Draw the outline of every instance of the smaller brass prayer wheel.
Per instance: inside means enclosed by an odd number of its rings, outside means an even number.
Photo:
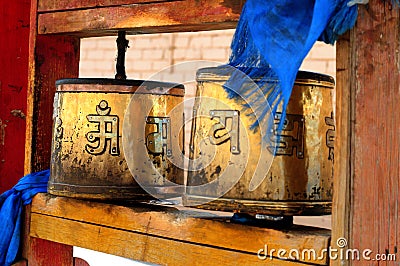
[[[194,119],[192,125],[190,151],[190,160],[186,193],[183,199],[183,205],[206,209],[281,216],[306,215],[322,215],[331,213],[333,181],[333,143],[335,135],[335,128],[333,108],[333,95],[334,81],[332,77],[320,74],[300,71],[297,76],[288,107],[283,129],[278,139],[276,130],[272,132],[271,142],[276,141],[276,155],[263,156],[268,147],[264,146],[260,130],[250,130],[255,115],[250,108],[244,108],[245,101],[242,97],[231,99],[223,87],[231,76],[226,68],[204,68],[197,71],[197,95],[194,106]],[[279,106],[276,116],[272,119],[275,126],[279,123],[282,111]],[[250,186],[257,174],[262,177],[256,186]],[[277,80],[271,80],[273,84]]]
[[[164,149],[166,141],[177,141],[182,147],[183,135],[180,131],[183,126],[183,112],[169,112],[183,102],[184,90],[183,85],[163,82],[131,80],[95,79],[66,79],[57,81],[53,117],[54,121],[51,163],[51,174],[47,189],[51,194],[78,198],[99,199],[148,199],[153,197],[138,183],[136,178],[141,178],[149,185],[162,188],[169,182],[183,185],[183,170],[167,160],[167,153],[181,155],[182,151],[171,150],[171,145]],[[123,146],[124,132],[130,132],[130,138],[125,141],[133,144],[132,150],[126,150]],[[140,169],[141,165],[151,162],[155,174]],[[134,116],[135,124],[125,123],[128,109],[132,109],[130,114]],[[136,154],[140,149],[146,151],[133,158],[137,161],[127,161],[126,154]],[[165,197],[180,195],[179,191],[165,189]],[[137,177],[132,175],[131,167],[136,167],[141,176]]]

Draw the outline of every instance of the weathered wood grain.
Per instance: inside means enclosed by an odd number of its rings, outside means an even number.
[[[90,266],[86,261],[80,258],[74,257],[74,266]]]
[[[80,42],[79,38],[66,36],[37,36],[37,2],[32,0],[31,11],[29,50],[28,89],[27,94],[26,133],[25,156],[25,173],[28,173],[49,168],[50,162],[53,104],[53,100],[55,92],[55,80],[62,78],[71,78],[78,77],[79,71],[79,58]]]
[[[219,29],[234,28],[239,17],[244,0],[186,0],[184,1],[179,1],[123,6],[116,6],[104,8],[98,8],[59,12],[54,12],[39,14],[38,21],[38,26],[39,34],[71,33],[78,34],[82,37],[104,35],[116,33],[119,30],[124,30],[130,33],[146,33]]]
[[[398,249],[400,245],[400,181],[400,114],[399,110],[400,94],[400,22],[399,9],[392,7],[390,1],[381,1],[375,0],[370,2],[369,7],[360,7],[358,23],[352,41],[354,52],[354,58],[352,64],[355,69],[354,74],[351,78],[355,80],[355,97],[354,101],[355,111],[354,152],[351,153],[354,157],[353,187],[351,219],[351,239],[350,244],[355,248],[364,249],[368,248],[377,253],[394,253],[397,249],[397,256],[400,256]],[[387,265],[384,261],[381,265]]]
[[[400,114],[399,110],[400,94],[400,24],[399,9],[392,6],[390,1],[382,1],[374,0],[369,2],[368,6],[360,6],[356,27],[350,32],[348,41],[344,40],[338,44],[338,105],[341,109],[338,124],[339,133],[338,156],[346,156],[339,159],[339,167],[335,190],[344,189],[336,192],[332,243],[335,243],[337,237],[342,236],[348,238],[348,247],[361,250],[368,249],[372,250],[372,257],[376,254],[395,254],[399,260],[400,221],[399,223],[400,183]],[[365,265],[366,261],[349,261],[335,262],[335,265],[349,264],[354,265]],[[398,265],[398,262],[376,261],[368,265]],[[340,201],[346,204],[341,206]]]
[[[354,129],[354,106],[350,104],[354,101],[355,91],[351,87],[350,73],[353,69],[351,65],[350,33],[347,33],[339,39],[337,43],[336,66],[337,70],[336,75],[336,128],[335,151],[334,176],[334,191],[332,211],[332,247],[337,249],[336,240],[343,237],[349,240],[350,230],[350,216],[351,178],[351,170],[354,165],[354,157],[351,156],[351,151],[355,148],[352,140]],[[334,265],[341,265],[347,262],[344,260],[336,260],[331,262]]]
[[[71,0],[67,1],[49,0],[38,0],[38,12],[40,13],[52,11],[60,11],[80,9],[89,8],[96,8],[113,6],[138,4],[159,2],[172,1],[180,1],[178,0]]]
[[[36,238],[31,237],[30,251],[30,256],[28,262],[28,266],[53,266],[51,265],[73,266],[73,245],[67,245],[50,241],[44,239]]]
[[[74,245],[131,259],[164,265],[263,265],[269,262],[275,265],[308,265],[302,263],[283,260],[273,259],[266,261],[258,259],[257,255],[235,251],[200,245],[163,238],[149,234],[145,234],[133,231],[122,230],[114,227],[104,227],[97,225],[34,213],[33,212],[31,232],[32,237],[44,238],[69,245]]]
[[[24,259],[20,260],[19,261],[12,264],[12,266],[27,266],[28,264],[26,260]]]
[[[108,227],[140,234],[150,235],[165,239],[222,249],[233,250],[239,252],[253,254],[257,258],[257,253],[266,243],[269,249],[284,249],[288,251],[292,249],[299,249],[300,253],[304,249],[315,249],[317,253],[329,246],[330,234],[329,230],[306,227],[295,227],[291,230],[278,230],[233,224],[221,219],[216,220],[204,218],[207,213],[191,210],[179,211],[174,208],[160,208],[154,209],[147,207],[126,207],[102,203],[75,200],[70,198],[56,197],[45,194],[40,194],[34,198],[31,212],[42,215],[40,219],[44,219],[48,216],[57,217],[62,220],[78,221],[102,227]],[[327,258],[316,260],[307,258],[303,261],[321,264],[327,264]],[[55,241],[51,236],[44,233],[39,236]],[[31,233],[38,229],[32,229],[36,221],[31,222]],[[203,218],[195,218],[199,215]]]

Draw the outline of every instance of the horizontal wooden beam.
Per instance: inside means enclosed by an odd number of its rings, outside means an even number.
[[[51,12],[43,13],[38,15],[38,34],[74,34],[83,37],[111,35],[120,30],[124,30],[131,34],[184,31],[193,31],[223,29],[234,28],[240,15],[241,10],[244,0],[187,0],[183,1],[173,1],[145,4],[123,5],[101,8],[96,8],[82,9],[59,12]]]
[[[71,245],[75,245],[125,257],[148,261],[154,263],[168,264],[168,261],[159,261],[173,258],[160,258],[170,256],[167,250],[174,250],[180,256],[193,251],[190,255],[200,260],[215,257],[215,263],[220,265],[227,262],[235,256],[255,263],[266,262],[258,259],[257,252],[267,246],[269,250],[274,250],[284,249],[288,252],[293,249],[297,249],[301,252],[306,249],[314,249],[318,255],[330,245],[330,230],[296,226],[291,230],[280,230],[232,224],[225,218],[217,217],[212,214],[195,210],[179,210],[172,208],[145,205],[132,207],[127,207],[95,202],[90,202],[60,197],[55,197],[45,194],[40,194],[34,198],[32,206],[31,236]],[[296,262],[327,265],[327,257],[319,260],[307,256]],[[221,251],[221,260],[216,259]],[[143,249],[147,244],[147,248],[145,254]],[[165,253],[169,256],[160,256]]]
[[[80,9],[90,8],[107,7],[123,5],[130,5],[148,3],[163,2],[182,1],[180,0],[71,0],[67,1],[51,0],[38,0],[38,12],[41,13],[55,11],[75,10]]]
[[[102,252],[136,260],[164,265],[244,265],[248,264],[255,265],[263,265],[267,262],[257,259],[257,255],[242,253],[176,241],[163,238],[126,231],[113,228],[103,227],[82,222],[60,219],[60,218],[37,214],[32,214],[32,221],[34,225],[31,229],[33,237],[46,238],[59,243],[78,246]],[[275,265],[308,265],[282,260],[272,259],[271,262]]]

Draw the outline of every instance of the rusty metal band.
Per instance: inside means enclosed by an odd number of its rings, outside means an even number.
[[[50,180],[48,184],[48,188],[52,195],[63,196],[86,199],[86,198],[107,200],[108,199],[113,199],[128,198],[131,200],[137,199],[138,200],[152,199],[152,197],[137,185],[133,186],[101,186],[91,185],[89,186],[60,183],[54,182]]]
[[[335,85],[335,81],[331,76],[323,74],[311,72],[303,71],[299,71],[295,81],[295,85],[301,85],[314,86],[312,85],[333,89]],[[214,82],[223,82],[227,81],[230,77],[231,69],[229,68],[224,69],[224,68],[217,69],[215,68],[204,68],[197,71],[197,81]],[[270,79],[267,83],[276,83],[279,81]],[[254,79],[255,82],[260,79]]]
[[[183,97],[185,93],[184,87],[182,84],[162,82],[154,81],[132,80],[97,79],[65,79],[56,81],[57,92],[65,92],[72,93],[76,92],[109,93],[124,93],[131,94],[135,93],[144,94],[165,95],[178,96]]]

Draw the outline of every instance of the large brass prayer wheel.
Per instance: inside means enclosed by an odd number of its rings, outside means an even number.
[[[166,159],[166,152],[171,153],[170,146],[168,151],[159,148],[157,143],[162,143],[162,137],[167,136],[182,145],[183,141],[183,135],[180,131],[183,123],[183,113],[175,112],[169,117],[170,110],[183,103],[184,85],[152,81],[100,79],[66,79],[57,81],[53,117],[54,122],[51,164],[51,175],[48,185],[49,193],[56,195],[80,198],[99,199],[141,199],[152,198],[138,183],[129,168],[129,163],[140,166],[149,156],[154,163],[153,167],[160,176],[156,181],[149,172],[140,171],[141,178],[151,185],[157,187],[163,187],[168,181],[183,185],[183,170]],[[125,151],[122,144],[124,130],[133,131],[130,142],[134,143],[132,150]],[[125,152],[135,153],[139,146],[146,151],[134,159],[142,161],[132,162],[127,162]],[[136,124],[125,124],[124,120],[128,107],[135,111],[130,114],[135,116]],[[168,120],[165,127],[163,121]],[[173,151],[181,154],[183,151]],[[175,191],[168,196],[174,196]]]
[[[190,161],[186,193],[183,199],[184,205],[206,209],[281,216],[304,215],[322,215],[331,213],[331,206],[333,191],[333,174],[335,125],[333,104],[334,82],[332,77],[320,74],[299,71],[288,106],[283,129],[278,138],[275,124],[279,123],[282,110],[278,108],[277,116],[272,118],[275,129],[269,138],[274,145],[264,145],[260,129],[249,129],[255,120],[253,111],[249,108],[244,108],[245,100],[241,98],[231,98],[223,87],[231,76],[227,70],[222,68],[203,68],[197,72],[197,95],[194,106],[194,119],[192,125],[190,151]],[[262,178],[252,187],[253,178],[261,173]],[[276,148],[275,153],[266,150]],[[228,188],[227,192],[222,190]]]

